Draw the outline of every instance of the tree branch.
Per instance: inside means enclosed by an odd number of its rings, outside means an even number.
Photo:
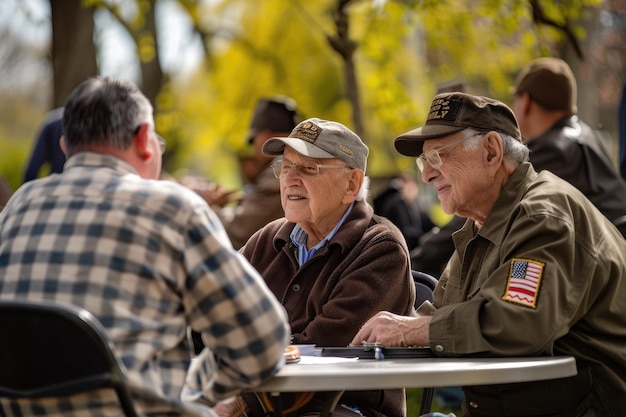
[[[564,33],[568,40],[572,45],[578,57],[582,60],[585,60],[580,46],[578,40],[569,26],[566,24],[561,25],[552,19],[546,16],[545,13],[538,0],[529,0],[532,8],[532,12],[533,20],[535,23],[553,27],[559,30]]]

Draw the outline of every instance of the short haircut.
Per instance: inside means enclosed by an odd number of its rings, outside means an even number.
[[[108,77],[99,77],[86,80],[73,90],[64,106],[63,125],[65,140],[69,154],[73,149],[96,145],[113,147],[122,150],[128,149],[132,145],[133,139],[142,123],[147,123],[154,127],[152,111],[152,105],[135,84],[126,81]]]

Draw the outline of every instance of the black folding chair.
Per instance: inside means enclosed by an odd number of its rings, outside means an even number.
[[[436,278],[426,273],[412,269],[411,273],[415,284],[416,292],[415,304],[415,308],[419,307],[423,302],[427,300],[433,302],[433,292],[438,282]]]
[[[66,396],[104,388],[111,388],[116,392],[121,408],[127,417],[137,417],[131,397],[126,386],[126,372],[124,366],[116,355],[104,329],[94,316],[84,309],[74,306],[46,301],[0,300],[0,397],[15,399],[31,399]]]
[[[438,281],[435,277],[423,272],[412,269],[411,273],[415,284],[416,291],[415,308],[419,307],[424,301],[433,301],[433,292]],[[429,413],[431,408],[435,388],[431,387],[424,387],[422,393],[422,399],[421,399],[419,415]]]

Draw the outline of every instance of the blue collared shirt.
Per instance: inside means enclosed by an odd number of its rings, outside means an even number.
[[[331,232],[315,246],[309,250],[307,250],[306,243],[308,235],[297,223],[290,235],[291,240],[298,247],[298,262],[301,267],[306,262],[321,248],[329,241],[331,240],[342,225],[354,206],[354,201],[348,208],[340,220]]]

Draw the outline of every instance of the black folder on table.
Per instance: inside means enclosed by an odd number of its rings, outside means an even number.
[[[321,356],[346,357],[365,359],[396,359],[419,358],[430,358],[435,356],[429,347],[396,347],[374,346],[359,347],[358,345],[351,347],[325,347],[321,348]]]

